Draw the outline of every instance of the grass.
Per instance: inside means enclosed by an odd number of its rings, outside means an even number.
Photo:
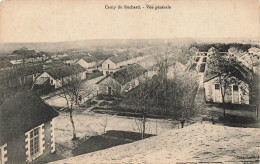
[[[87,108],[97,104],[98,102],[94,100],[88,100],[84,103],[79,105],[80,107],[84,107]]]
[[[81,144],[79,146],[72,150],[72,154],[75,156],[92,152],[105,149],[116,146],[133,142],[141,139],[141,133],[131,132],[126,131],[122,131],[110,130],[112,131],[107,131],[105,134],[96,136],[93,136],[88,139]],[[147,134],[146,137],[150,137],[154,135],[151,135]]]

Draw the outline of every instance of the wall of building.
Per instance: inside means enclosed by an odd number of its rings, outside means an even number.
[[[30,132],[31,130],[25,133],[15,137],[11,138],[9,138],[9,140],[5,146],[1,146],[1,156],[3,156],[5,160],[9,163],[24,163],[32,161],[36,162],[42,158],[46,157],[46,156],[55,151],[54,132],[54,127],[52,121],[49,121],[49,122],[42,124],[36,128],[40,127],[39,134],[39,141],[40,149],[39,153],[35,158],[35,159],[30,157]]]
[[[43,146],[44,148],[41,156],[36,159],[39,161],[40,161],[51,153],[53,153],[55,150],[55,144],[54,127],[53,121],[53,120],[46,123],[44,123],[44,127],[43,125],[44,131],[42,132],[44,135],[44,137],[42,137],[43,142]]]
[[[98,84],[99,88],[99,94],[108,94],[108,87],[111,87],[113,93],[113,89],[115,91],[120,91],[121,93],[121,85],[115,80],[111,77],[110,76],[108,77],[102,81]]]
[[[116,69],[120,66],[116,66],[118,65],[116,64],[110,60],[109,59],[105,61],[102,63],[102,70]],[[108,69],[108,65],[109,63],[109,67]]]
[[[7,150],[7,143],[6,143],[0,146],[0,164],[3,164],[7,163],[8,159]]]
[[[81,66],[86,69],[96,66],[96,62],[91,62],[89,63],[82,59],[81,59],[78,61],[76,62]]]
[[[17,136],[14,138],[9,138],[9,141],[7,143],[7,149],[8,163],[19,163],[24,162],[26,161],[25,146],[25,136],[26,135],[22,134],[18,136]]]
[[[248,84],[240,80],[236,79],[234,83],[229,85],[230,86],[226,89],[225,98],[225,102],[228,103],[235,103],[234,98],[235,95],[233,95],[233,85],[238,85],[238,92],[239,98],[238,104],[249,104],[249,91]],[[221,103],[222,101],[221,90],[215,90],[215,84],[219,84],[219,81],[217,76],[216,78],[204,83],[205,95],[206,101],[209,102],[217,102]]]
[[[39,76],[36,78],[36,80],[40,78],[45,77],[50,78],[50,81],[51,85],[55,85],[55,88],[58,88],[59,86],[58,81],[52,77],[46,72],[43,73]]]

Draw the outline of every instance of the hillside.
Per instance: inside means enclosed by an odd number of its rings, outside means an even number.
[[[203,124],[197,123],[182,129],[171,130],[161,135],[132,143],[115,147],[91,153],[82,155],[64,160],[53,162],[54,163],[128,163],[165,163],[188,162],[231,162],[236,163],[246,161],[256,162],[259,161],[259,157],[260,149],[256,147],[259,143],[260,135],[260,129],[248,128],[238,128],[221,126],[202,123]]]

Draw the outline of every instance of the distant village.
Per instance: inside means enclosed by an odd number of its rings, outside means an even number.
[[[181,129],[196,123],[206,122],[213,125],[243,126],[250,126],[259,128],[259,97],[260,49],[257,45],[243,44],[213,44],[199,43],[187,45],[176,45],[168,43],[155,47],[126,48],[110,49],[71,49],[58,52],[37,51],[24,47],[8,53],[3,53],[0,57],[0,113],[1,120],[0,145],[0,163],[41,163],[54,162],[68,158],[80,160],[77,156],[119,145],[156,136],[170,129]],[[100,137],[97,141],[93,139],[94,145],[99,145],[99,149],[87,142],[90,137]],[[110,135],[116,135],[119,130],[121,135],[115,137]],[[83,156],[81,160],[89,159]]]

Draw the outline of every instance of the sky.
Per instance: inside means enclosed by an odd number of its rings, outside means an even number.
[[[260,37],[260,3],[256,0],[135,0],[95,0],[6,0],[0,4],[0,43],[13,42],[57,42],[96,39],[126,39],[173,38],[180,38],[184,37],[195,38],[253,38]],[[114,10],[110,9],[105,9],[105,5],[113,6],[124,5],[139,5],[144,8],[140,10],[118,9]],[[150,10],[146,9],[146,4],[171,6],[171,9],[157,10]]]

